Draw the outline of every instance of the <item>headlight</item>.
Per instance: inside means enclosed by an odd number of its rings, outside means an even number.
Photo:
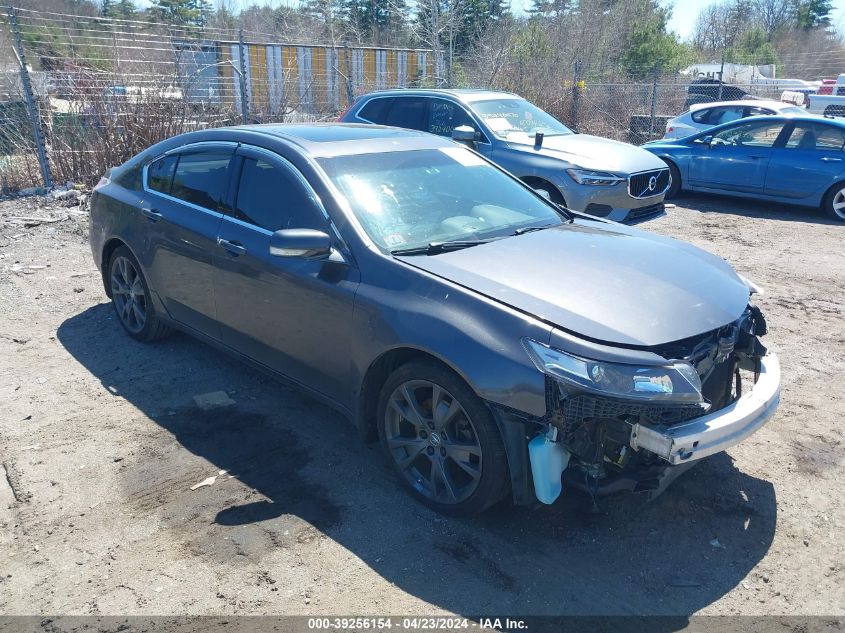
[[[683,361],[667,362],[667,365],[647,367],[598,361],[578,357],[527,338],[522,343],[537,368],[545,374],[576,388],[608,396],[628,399],[688,403],[699,403],[703,401],[700,377],[692,365]]]
[[[591,185],[613,185],[624,180],[616,175],[606,172],[588,170],[575,168],[565,170],[578,184]]]

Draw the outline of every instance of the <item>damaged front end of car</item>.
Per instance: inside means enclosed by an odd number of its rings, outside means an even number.
[[[769,353],[759,340],[766,332],[766,323],[759,309],[751,304],[735,322],[700,335],[645,350],[627,350],[627,358],[608,360],[587,357],[552,345],[525,338],[524,347],[537,369],[545,374],[547,413],[528,446],[535,495],[542,503],[551,503],[560,495],[564,482],[599,496],[625,490],[658,494],[679,474],[700,459],[731,447],[760,428],[771,416],[779,403],[780,371],[777,357]]]

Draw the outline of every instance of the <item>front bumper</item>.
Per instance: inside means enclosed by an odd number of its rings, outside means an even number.
[[[672,465],[678,465],[700,459],[725,450],[738,443],[758,430],[771,418],[779,403],[780,397],[780,365],[776,355],[770,354],[762,358],[760,375],[752,390],[733,403],[711,414],[699,417],[673,426],[665,430],[657,430],[641,424],[633,424],[630,444],[632,448],[651,451]]]
[[[576,211],[619,222],[631,222],[654,218],[662,215],[665,192],[645,198],[634,198],[629,195],[627,182],[623,182],[610,186],[601,186],[579,185],[573,182],[566,182],[560,187],[568,207]]]

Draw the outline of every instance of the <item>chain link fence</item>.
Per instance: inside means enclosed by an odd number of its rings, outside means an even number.
[[[111,166],[117,165],[157,141],[187,131],[232,124],[324,120],[336,118],[358,95],[380,88],[443,85],[443,77],[450,76],[442,51],[278,42],[273,35],[149,22],[69,15],[0,7],[0,189],[5,192],[69,181],[92,184]],[[578,131],[638,144],[662,136],[666,122],[696,100],[688,79],[655,75],[651,82],[584,82],[573,73],[572,79],[527,97]],[[781,89],[756,85],[730,86],[732,99],[742,94],[779,99]]]

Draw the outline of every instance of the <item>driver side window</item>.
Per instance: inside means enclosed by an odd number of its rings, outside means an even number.
[[[287,169],[282,169],[266,160],[250,157],[243,157],[234,213],[234,218],[273,232],[283,229],[304,228],[324,230],[325,226],[321,213],[311,196],[299,180]]]
[[[773,147],[785,125],[783,122],[768,123],[752,122],[724,130],[713,136],[715,144],[721,144],[767,148]]]
[[[451,137],[453,129],[460,126],[467,126],[471,127],[477,131],[477,127],[471,117],[458,105],[452,102],[441,99],[431,99],[430,104],[426,131],[440,136]]]

